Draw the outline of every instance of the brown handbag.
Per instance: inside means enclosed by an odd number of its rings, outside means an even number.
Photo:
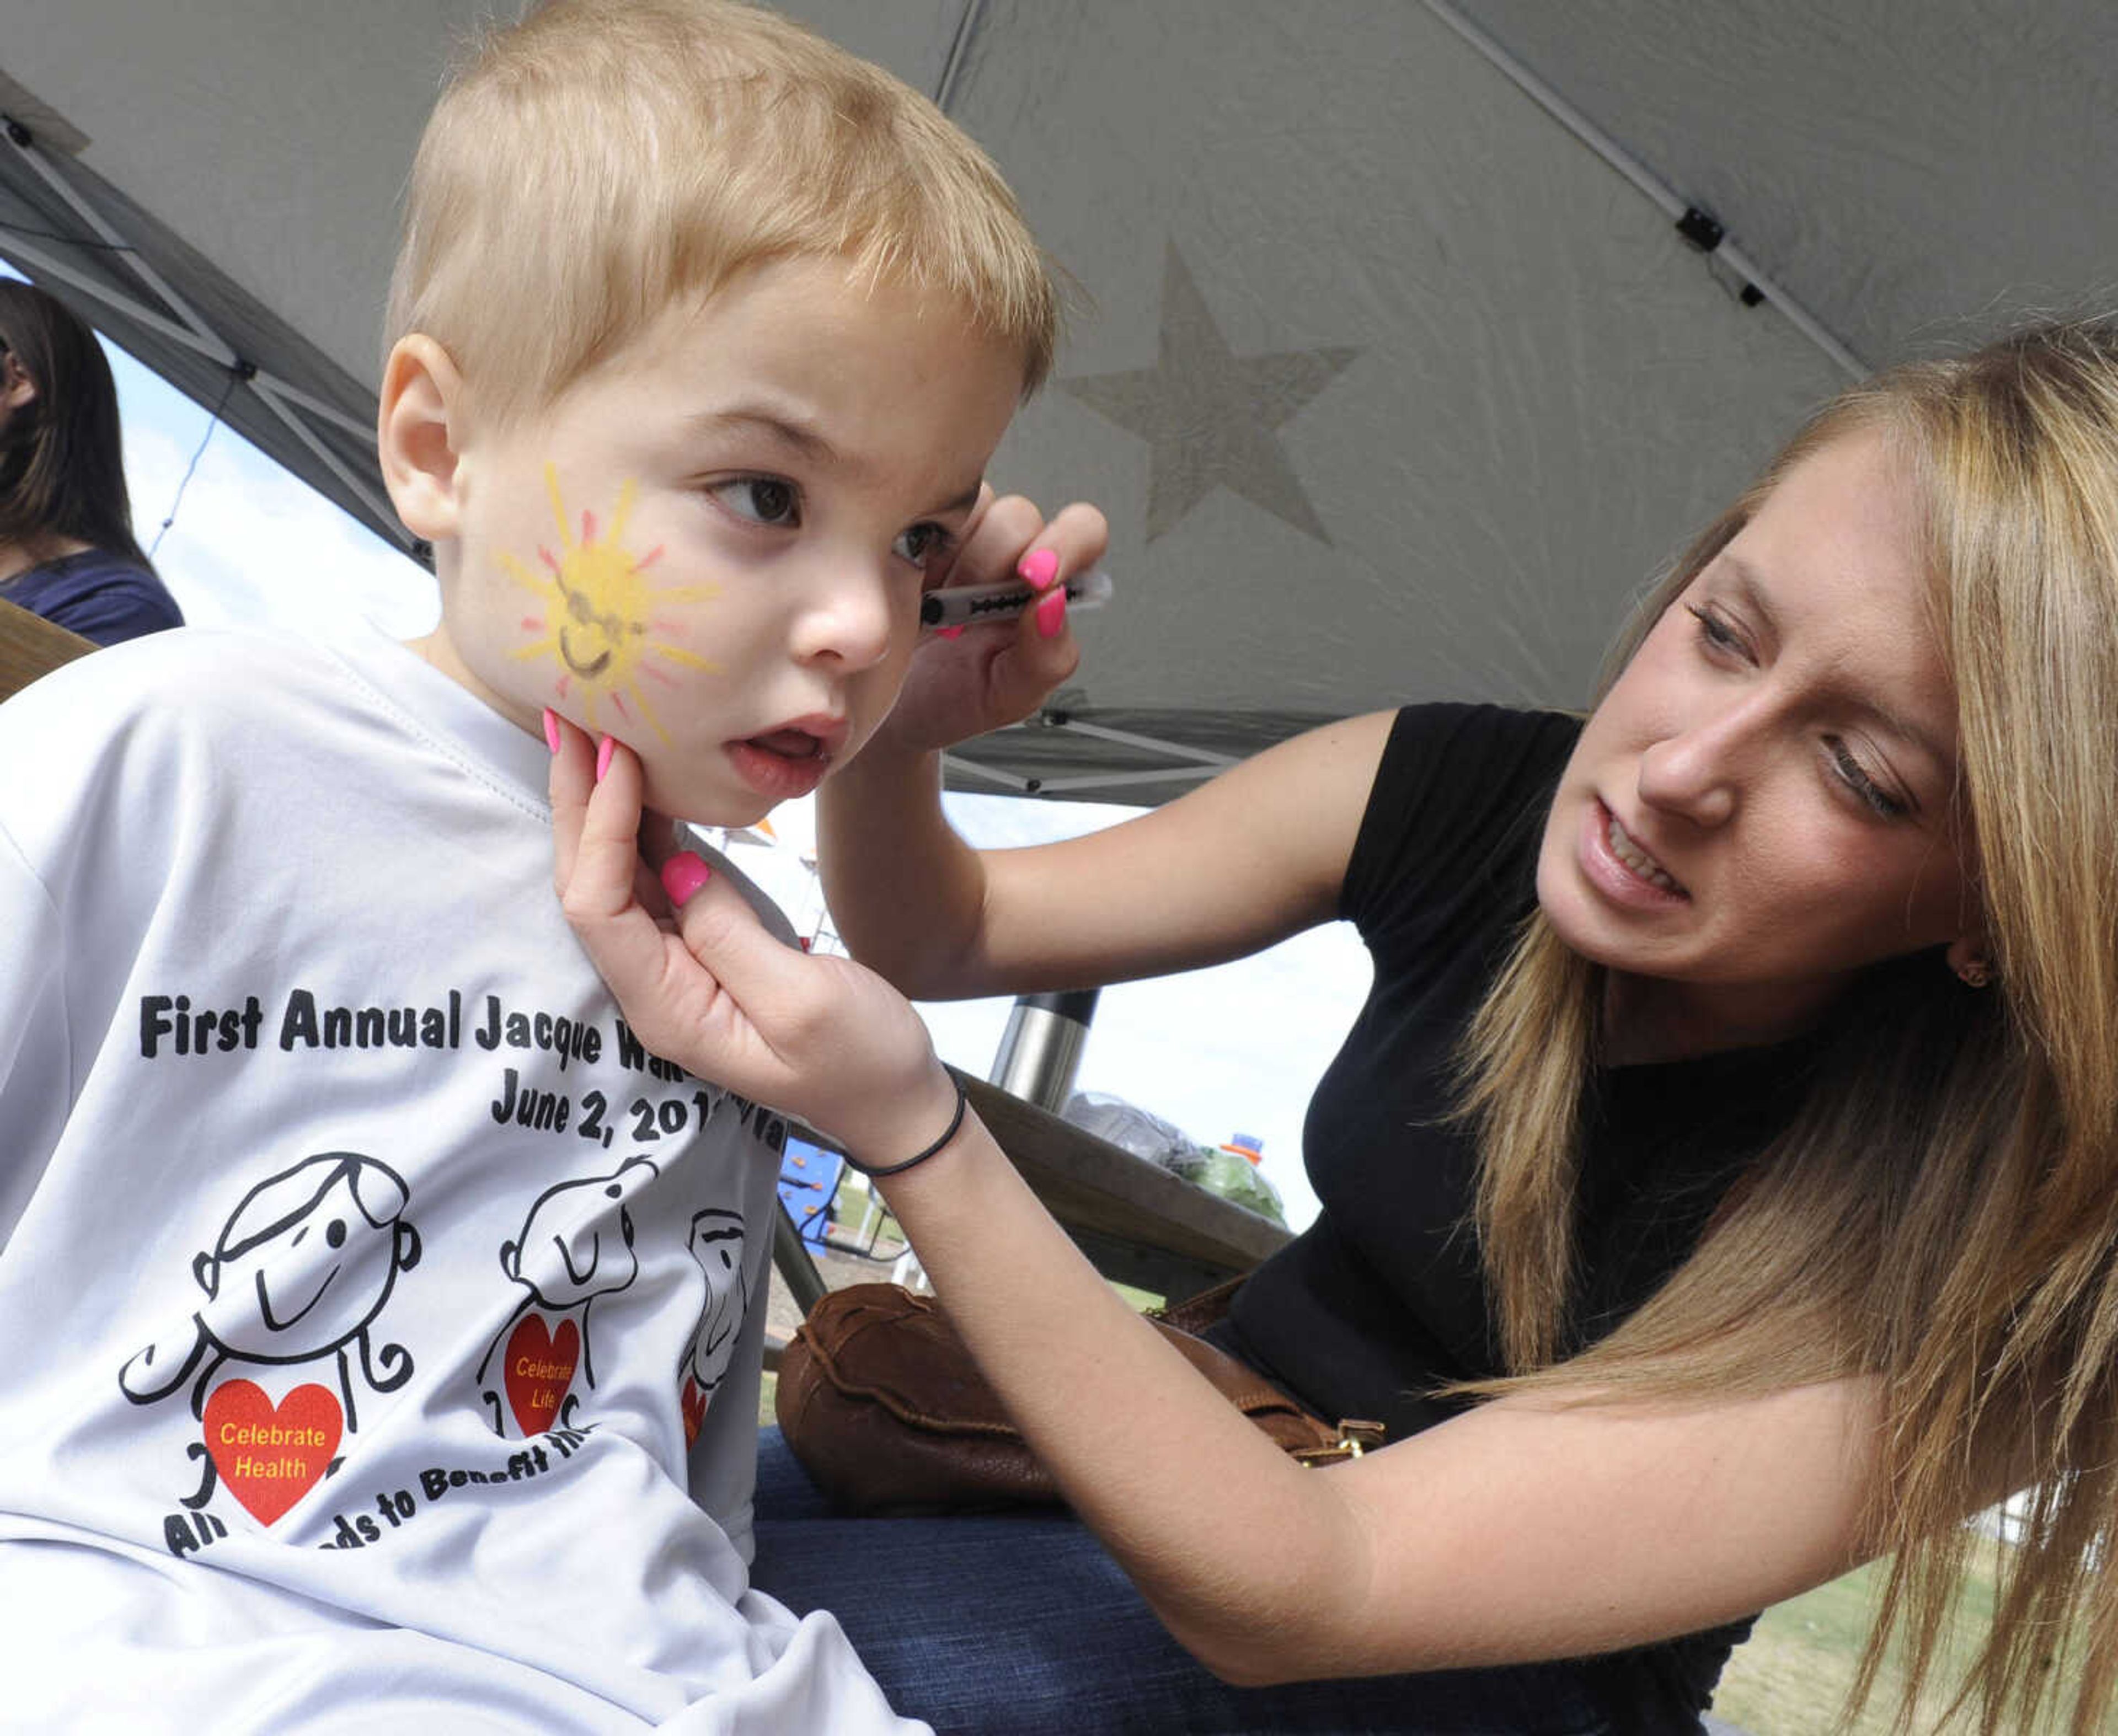
[[[1053,1479],[1015,1427],[936,1302],[895,1285],[869,1282],[829,1292],[812,1309],[782,1354],[775,1395],[775,1415],[788,1446],[820,1489],[844,1512],[876,1515],[976,1511],[1061,1501]],[[1310,1413],[1243,1364],[1165,1318],[1149,1317],[1158,1331],[1277,1444],[1306,1463],[1331,1463],[1381,1443],[1381,1425],[1349,1420],[1335,1429]],[[1232,1285],[1172,1313],[1195,1323],[1234,1288]]]

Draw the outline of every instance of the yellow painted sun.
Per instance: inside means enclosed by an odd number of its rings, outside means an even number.
[[[655,617],[655,611],[672,604],[710,600],[719,593],[713,584],[659,586],[645,575],[662,552],[659,546],[637,558],[622,545],[623,531],[636,496],[632,482],[622,485],[609,524],[599,535],[594,515],[584,509],[577,543],[562,501],[555,465],[547,464],[545,475],[560,538],[557,553],[540,546],[538,556],[548,571],[541,574],[507,552],[497,556],[507,575],[547,603],[543,615],[524,618],[522,629],[540,636],[511,653],[520,660],[550,657],[558,666],[557,695],[564,700],[578,687],[583,697],[585,723],[591,730],[616,727],[598,717],[599,703],[606,699],[620,720],[645,722],[666,742],[669,736],[649,704],[642,679],[673,686],[677,678],[668,666],[719,674],[720,667],[668,641],[675,627]]]

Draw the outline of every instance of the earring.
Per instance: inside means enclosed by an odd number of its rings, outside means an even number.
[[[1955,967],[1955,973],[1963,986],[1974,990],[1981,990],[1988,986],[1992,981],[1993,972],[1991,965],[1984,960],[1972,960]]]

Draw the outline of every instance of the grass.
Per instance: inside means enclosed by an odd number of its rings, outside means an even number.
[[[1840,1716],[1870,1629],[1886,1567],[1872,1563],[1765,1612],[1750,1640],[1735,1651],[1721,1679],[1713,1713],[1755,1736],[1879,1736],[1889,1730],[1903,1691],[1894,1645],[1867,1706],[1848,1724]],[[1944,1714],[1965,1669],[1983,1645],[1993,1609],[1996,1552],[2006,1545],[1995,1543],[1974,1549],[1967,1569],[1965,1588],[1944,1634],[1939,1660],[1917,1706],[1912,1728],[1921,1736],[1943,1730],[1973,1730],[1976,1723],[1963,1718],[1945,1724]]]

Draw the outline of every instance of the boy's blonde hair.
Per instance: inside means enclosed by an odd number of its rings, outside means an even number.
[[[976,327],[1021,350],[1025,395],[1049,372],[1058,326],[1058,299],[1050,274],[1010,192],[986,155],[931,102],[891,76],[774,13],[728,0],[553,0],[517,25],[491,31],[445,90],[426,128],[411,176],[387,318],[386,348],[409,333],[424,333],[450,353],[477,413],[503,423],[543,407],[683,299],[702,300],[745,269],[782,257],[844,257],[854,277],[904,282],[955,300]]]

